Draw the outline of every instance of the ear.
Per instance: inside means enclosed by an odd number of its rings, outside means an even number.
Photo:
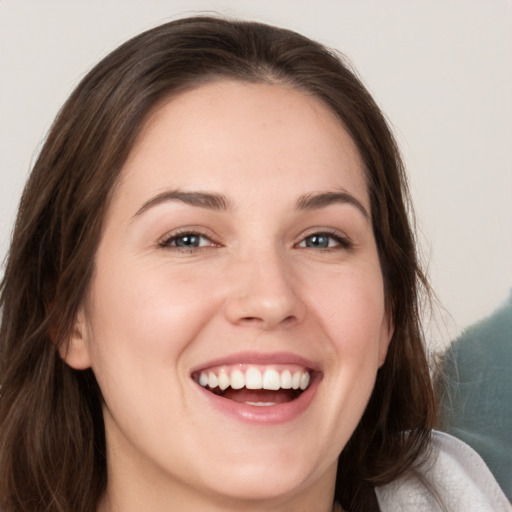
[[[72,333],[68,341],[63,343],[59,347],[59,352],[62,359],[71,367],[78,370],[83,370],[91,367],[90,351],[89,342],[89,337],[86,324],[84,312],[82,308],[78,313]]]
[[[382,325],[379,346],[378,363],[379,369],[384,364],[390,343],[394,333],[394,325],[390,315],[386,315]]]

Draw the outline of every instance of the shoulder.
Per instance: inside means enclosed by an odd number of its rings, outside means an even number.
[[[426,460],[421,464],[390,484],[377,488],[376,492],[382,512],[413,511],[419,512],[512,512],[512,507],[501,490],[484,462],[474,450],[461,441],[447,434],[435,431],[432,437],[431,450]]]

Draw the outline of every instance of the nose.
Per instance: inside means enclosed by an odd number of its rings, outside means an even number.
[[[301,322],[305,314],[306,307],[298,292],[299,284],[294,277],[289,264],[277,254],[260,254],[258,256],[249,258],[234,265],[231,269],[232,286],[230,295],[226,304],[226,316],[231,323],[238,325],[250,325],[265,330],[271,329],[281,325],[291,325]]]

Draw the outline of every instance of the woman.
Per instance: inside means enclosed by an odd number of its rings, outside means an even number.
[[[437,468],[447,458],[439,440],[430,441],[437,412],[418,319],[418,286],[427,287],[417,262],[414,239],[408,222],[406,183],[395,142],[378,107],[351,71],[332,52],[295,33],[262,25],[208,18],[190,18],[169,23],[132,39],[104,59],[81,82],[60,113],[39,156],[23,196],[2,288],[0,435],[0,506],[5,511],[247,510],[260,511],[395,510],[410,498],[429,501],[429,511],[446,505],[424,464]],[[506,505],[495,489],[492,504]]]

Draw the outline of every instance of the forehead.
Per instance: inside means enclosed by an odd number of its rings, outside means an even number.
[[[166,188],[219,190],[227,194],[247,194],[247,199],[263,188],[280,190],[281,197],[304,194],[312,190],[347,188],[369,209],[364,170],[359,153],[353,141],[338,118],[322,101],[306,92],[284,85],[258,84],[223,80],[205,84],[164,101],[149,116],[138,137],[121,174],[121,190],[148,194],[161,192]]]

